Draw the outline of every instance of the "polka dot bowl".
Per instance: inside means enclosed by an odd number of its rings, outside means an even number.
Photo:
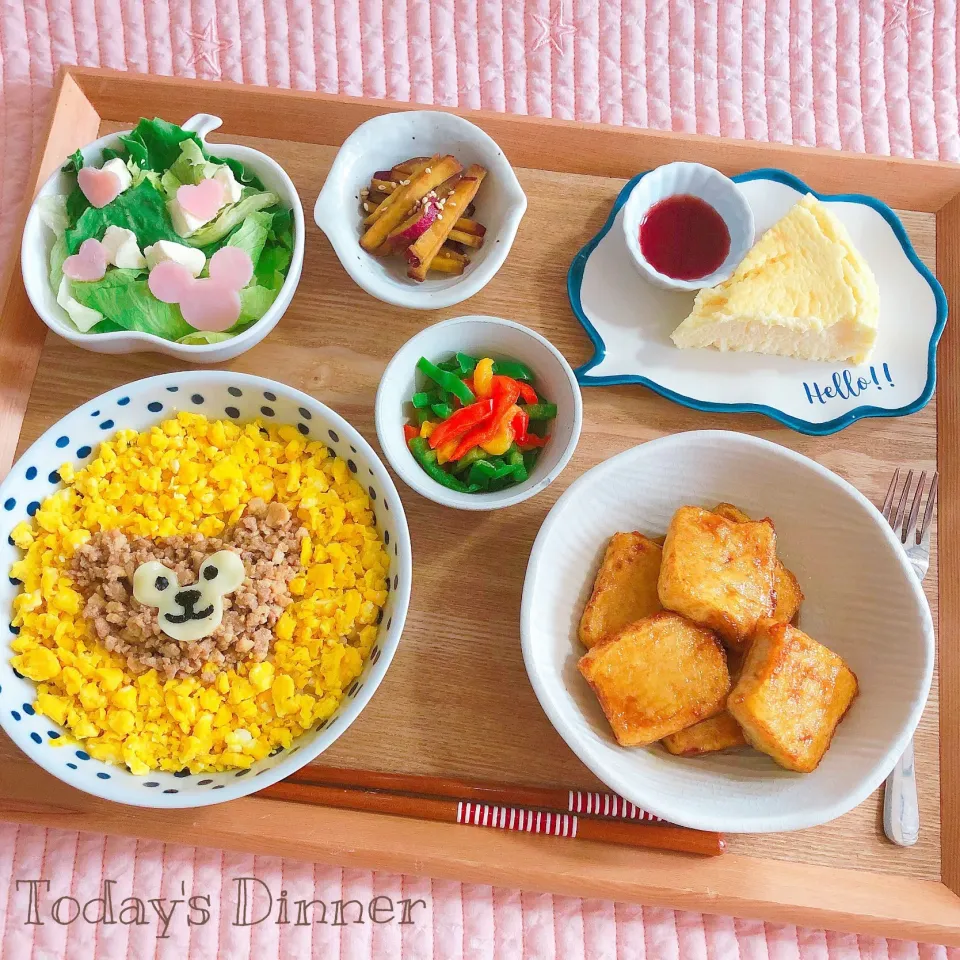
[[[298,390],[264,378],[225,371],[194,371],[160,375],[116,388],[79,407],[48,430],[25,452],[0,486],[0,718],[0,725],[17,746],[47,771],[72,786],[105,799],[138,806],[180,808],[204,806],[245,796],[281,779],[309,763],[343,734],[370,700],[387,671],[400,639],[410,597],[412,570],[410,538],[400,497],[382,462],[360,433],[331,409]],[[199,774],[184,771],[134,776],[125,768],[94,760],[57,725],[34,711],[35,684],[18,674],[10,665],[13,603],[21,585],[8,575],[12,564],[22,555],[9,538],[14,527],[34,514],[43,500],[62,486],[57,468],[68,460],[78,469],[95,456],[98,444],[120,429],[147,429],[182,410],[243,423],[258,418],[279,424],[294,424],[308,439],[321,441],[345,462],[370,495],[375,518],[391,561],[388,594],[375,644],[359,678],[350,685],[336,714],[296,739],[291,747],[255,763],[249,770]]]

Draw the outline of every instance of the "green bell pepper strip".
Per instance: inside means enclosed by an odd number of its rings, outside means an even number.
[[[466,376],[472,375],[479,360],[463,353],[457,352],[456,359],[461,373]]]
[[[462,474],[475,463],[480,460],[485,459],[486,453],[479,447],[475,447],[466,453],[463,457],[456,461],[450,461],[455,473]]]
[[[550,403],[527,404],[523,409],[530,420],[550,420],[556,418],[558,411],[557,405]]]
[[[515,444],[508,451],[506,455],[506,460],[514,469],[514,478],[516,483],[523,483],[528,477],[528,472],[524,462],[524,455]]]
[[[502,360],[494,362],[493,371],[496,374],[505,376],[517,380],[532,382],[534,379],[534,374],[526,365],[516,361]]]
[[[475,484],[479,485],[481,489],[486,490],[489,486],[490,482],[496,473],[497,469],[495,465],[488,460],[484,459],[480,459],[473,464],[467,477],[468,484]]]
[[[475,402],[475,396],[461,379],[453,373],[441,369],[432,363],[425,357],[421,357],[417,363],[418,369],[426,376],[435,382],[440,387],[455,395],[465,406]]]
[[[454,411],[452,407],[448,404],[443,402],[439,402],[431,404],[431,411],[443,420],[444,420],[451,416]]]
[[[440,369],[449,372],[458,372],[460,369],[459,363],[454,359],[439,362],[436,366]]]
[[[523,453],[523,462],[528,475],[532,473],[537,461],[539,454],[539,449],[533,449]]]
[[[445,471],[438,462],[436,453],[430,449],[426,439],[416,436],[409,441],[408,446],[414,457],[427,474],[434,480],[449,489],[459,492],[471,492],[466,484]]]
[[[429,407],[433,401],[433,399],[430,393],[421,391],[414,394],[412,398],[412,403],[415,408],[420,409]]]
[[[418,426],[422,426],[423,423],[433,418],[433,410],[429,409],[420,409],[415,411],[416,418]]]

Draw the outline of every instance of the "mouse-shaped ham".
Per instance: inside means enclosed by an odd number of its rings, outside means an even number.
[[[180,263],[169,261],[159,262],[149,274],[148,283],[150,291],[162,302],[178,304],[184,320],[198,330],[222,332],[232,326],[239,318],[241,310],[240,290],[248,284],[253,274],[253,263],[248,253],[238,247],[224,246],[209,259],[209,278],[194,278],[189,269]]]
[[[133,575],[133,595],[142,605],[158,607],[158,624],[164,633],[179,642],[192,642],[210,635],[220,626],[223,616],[223,597],[237,589],[244,582],[245,570],[242,559],[231,550],[221,550],[207,558],[200,568],[198,582],[181,587],[175,572],[158,561],[149,561],[140,565]]]

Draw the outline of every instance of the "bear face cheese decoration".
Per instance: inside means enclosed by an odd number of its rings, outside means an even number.
[[[164,633],[179,642],[193,642],[209,635],[220,626],[223,615],[223,597],[237,589],[246,577],[242,559],[233,551],[223,550],[208,557],[201,566],[197,582],[183,587],[179,584],[176,573],[158,561],[149,561],[140,565],[133,575],[133,596],[142,604],[158,608],[158,623]]]

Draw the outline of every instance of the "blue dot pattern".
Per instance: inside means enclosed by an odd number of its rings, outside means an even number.
[[[261,415],[269,417],[280,416],[283,422],[295,422],[300,433],[306,437],[311,433],[307,422],[314,420],[314,414],[306,407],[292,408],[279,410],[263,404],[258,410]],[[202,787],[215,790],[223,789],[227,784],[201,775],[194,777],[185,768],[172,776],[192,787]],[[355,697],[362,689],[369,671],[381,660],[382,650],[379,643],[373,646],[364,674],[354,682],[346,692],[347,698]],[[358,464],[340,448],[341,438],[335,430],[328,429],[327,433],[332,444],[327,454],[344,458],[352,474],[358,473]],[[285,750],[278,748],[253,771],[258,776],[298,751],[299,745]],[[30,702],[23,702],[18,709],[9,709],[9,716],[16,722],[42,721]],[[367,489],[375,509],[373,521],[375,525],[384,518],[376,516],[381,504],[385,513],[390,511],[390,502],[372,483]],[[45,734],[49,741],[60,740],[62,732],[44,727],[29,731],[30,742],[43,746]],[[55,463],[47,466],[46,480],[53,487],[63,482]],[[22,476],[29,482],[36,481],[45,467],[29,465]],[[387,607],[392,606],[400,577],[386,578],[386,585],[391,594]],[[198,406],[210,405],[209,397],[199,393],[192,393],[189,401]],[[160,400],[150,400],[145,407],[150,413],[161,413],[165,408]],[[84,444],[76,449],[76,459],[83,460],[92,454],[92,446]],[[101,430],[109,431],[118,425],[109,415],[97,424]],[[11,514],[18,506],[17,498],[10,496],[2,504],[5,511]],[[30,500],[24,509],[32,517],[40,507],[40,500]],[[273,391],[263,391],[262,395],[266,402],[284,404]],[[61,450],[69,446],[71,441],[67,434],[55,439],[55,446]],[[117,408],[131,406],[131,397],[125,394],[114,401]],[[317,731],[336,726],[337,715],[317,725]],[[233,419],[240,419],[241,411],[235,406],[226,406],[225,413]],[[77,748],[74,753],[75,759],[85,762],[92,760],[86,751]],[[163,786],[162,781],[138,781],[141,787],[151,789]],[[243,397],[243,389],[229,385],[226,392],[232,397]],[[107,781],[113,775],[105,770],[96,770],[97,779]],[[242,778],[252,771],[248,769],[234,772],[232,778]],[[384,545],[391,543],[390,529],[383,529]],[[179,392],[179,385],[169,385],[164,389],[171,394]],[[74,761],[65,762],[66,769],[79,770]],[[165,788],[163,794],[175,794],[180,791],[175,788]],[[13,635],[20,632],[11,622],[8,628]],[[89,415],[96,420],[101,414],[99,408]],[[389,631],[392,625],[392,617],[388,617],[385,630]],[[375,474],[366,464],[362,464],[372,478]],[[357,454],[356,446],[348,445],[350,453]],[[21,680],[26,679],[14,669],[15,676]],[[378,623],[385,619],[381,610]],[[215,410],[209,410],[208,415],[215,416]],[[13,546],[12,537],[8,536],[8,543]],[[15,585],[21,581],[10,578]],[[50,491],[43,490],[43,497]]]

